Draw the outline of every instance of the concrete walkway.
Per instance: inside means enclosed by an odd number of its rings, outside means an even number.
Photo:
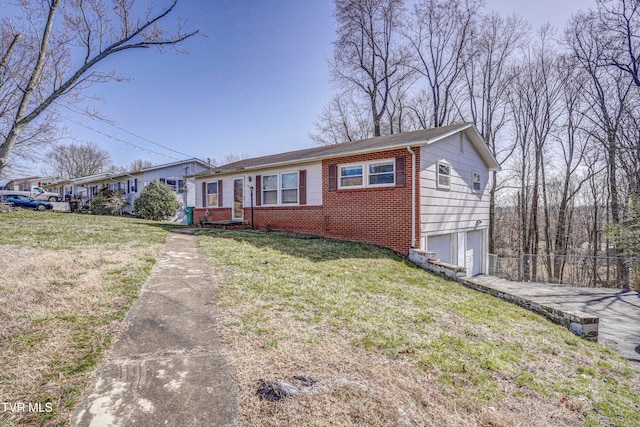
[[[198,246],[197,238],[193,234],[169,233],[163,252],[136,302],[127,316],[127,329],[115,343],[111,352],[98,368],[93,382],[75,409],[71,419],[72,426],[238,426],[238,408],[237,395],[217,333],[217,323],[215,315],[215,281],[207,259]]]
[[[506,280],[491,276],[477,276],[466,280],[476,282],[484,286],[492,288],[500,292],[508,293],[544,304],[553,304],[558,305],[568,310],[578,310],[599,317],[599,337],[598,342],[619,353],[634,363],[636,367],[640,368],[640,292],[617,289],[593,288],[582,288],[551,284],[516,282]]]

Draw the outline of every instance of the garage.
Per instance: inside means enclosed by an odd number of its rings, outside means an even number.
[[[465,265],[468,276],[474,276],[483,273],[483,258],[482,254],[483,240],[483,231],[471,231],[466,233],[466,259]]]
[[[450,234],[443,234],[441,235],[428,236],[427,245],[427,251],[436,253],[436,259],[442,262],[452,264],[456,264],[456,263],[452,256],[454,247],[453,242],[456,241],[452,238],[456,235]]]

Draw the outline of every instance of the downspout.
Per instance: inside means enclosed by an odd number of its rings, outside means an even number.
[[[412,156],[412,170],[411,187],[411,200],[412,198],[411,207],[411,248],[414,249],[416,248],[416,240],[415,235],[416,229],[415,225],[416,219],[416,186],[415,181],[416,159],[416,153],[412,150],[410,146],[407,146],[407,150]]]

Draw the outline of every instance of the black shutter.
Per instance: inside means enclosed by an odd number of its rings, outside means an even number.
[[[395,158],[395,181],[397,182],[394,184],[398,187],[404,187],[406,184],[406,156],[399,156]]]
[[[223,191],[222,180],[218,180],[217,186],[218,194],[218,207],[223,207]]]
[[[207,184],[208,183],[204,182],[202,184],[202,208],[207,207],[207,197],[206,192],[207,188]]]
[[[261,185],[261,175],[256,175],[255,179],[256,185],[256,206],[261,206],[261,194],[262,190]]]
[[[336,191],[337,189],[337,165],[335,164],[331,164],[329,165],[328,166],[328,191]]]
[[[307,203],[306,190],[307,185],[306,184],[306,170],[300,170],[299,173],[299,204],[302,205],[306,205]]]

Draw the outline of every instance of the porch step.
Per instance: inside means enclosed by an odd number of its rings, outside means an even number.
[[[231,229],[244,229],[249,228],[247,221],[243,221],[221,220],[223,221],[203,222],[202,224],[203,228]]]

